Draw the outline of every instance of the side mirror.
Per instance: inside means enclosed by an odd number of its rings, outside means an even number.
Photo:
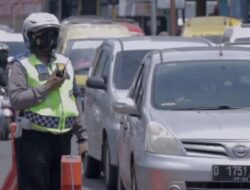
[[[95,77],[89,77],[86,82],[86,86],[90,88],[99,89],[107,90],[105,89],[107,89],[106,85],[103,79],[98,77],[99,78]]]
[[[133,100],[130,98],[124,98],[126,99],[122,99],[117,102],[114,102],[112,106],[114,111],[117,112],[121,114],[126,114],[134,116],[139,116],[136,105],[135,104],[134,100]]]

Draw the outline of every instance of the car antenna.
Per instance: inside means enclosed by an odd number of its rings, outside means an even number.
[[[219,55],[222,56],[223,56],[223,52],[222,45],[225,41],[226,37],[225,39],[224,33],[223,36],[222,36],[220,41],[219,44]]]

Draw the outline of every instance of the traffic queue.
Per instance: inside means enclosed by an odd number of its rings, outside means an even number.
[[[42,12],[30,14],[23,22],[21,39],[9,41],[3,38],[0,42],[7,45],[8,60],[7,61],[8,81],[1,90],[0,107],[0,140],[10,140],[10,127],[15,123],[16,130],[11,139],[14,143],[17,182],[15,187],[19,190],[37,189],[52,190],[60,190],[69,178],[75,175],[83,179],[97,179],[103,176],[105,185],[108,190],[145,190],[240,189],[250,189],[249,145],[250,83],[250,56],[249,52],[250,26],[233,18],[217,16],[205,17],[197,17],[187,21],[182,30],[181,36],[171,36],[165,31],[156,36],[145,35],[142,29],[133,20],[115,20],[99,17],[82,16],[70,17],[59,22],[58,18],[52,14]],[[73,170],[72,137],[76,139],[81,165]],[[69,180],[68,189],[77,183],[81,185],[76,187],[82,189],[80,180]],[[206,22],[219,27],[201,27]],[[64,170],[64,162],[68,162],[69,170]],[[7,36],[13,33],[2,32]],[[63,177],[66,172],[70,177]]]

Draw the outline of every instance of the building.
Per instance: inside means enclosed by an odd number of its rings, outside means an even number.
[[[46,11],[56,14],[60,20],[72,15],[95,15],[107,17],[122,17],[131,18],[137,21],[144,29],[147,35],[151,33],[152,8],[151,7],[153,0],[87,0],[0,0],[0,21],[2,24],[6,24],[18,31],[20,31],[22,22],[25,17],[32,12]],[[185,8],[178,9],[176,12],[177,13],[176,22],[180,25],[188,18],[195,16],[202,16],[216,14],[239,18],[244,22],[250,22],[250,0],[175,0],[175,2],[185,2]],[[156,22],[157,32],[164,30],[169,30],[170,24],[170,9],[157,7],[157,17]],[[168,3],[172,0],[155,0],[156,4],[164,3]]]

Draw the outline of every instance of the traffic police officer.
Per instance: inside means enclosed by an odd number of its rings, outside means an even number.
[[[87,149],[87,138],[86,131],[83,124],[83,118],[80,97],[80,92],[74,80],[74,72],[69,58],[54,52],[56,47],[59,34],[60,26],[58,19],[54,15],[47,13],[32,13],[23,21],[23,35],[26,46],[30,50],[28,54],[23,55],[16,59],[11,69],[9,76],[9,94],[11,103],[14,109],[19,112],[16,137],[17,141],[16,147],[17,161],[18,185],[18,190],[60,190],[60,167],[61,155],[70,154],[70,149],[72,133],[75,134],[78,140],[80,154],[84,153]]]

